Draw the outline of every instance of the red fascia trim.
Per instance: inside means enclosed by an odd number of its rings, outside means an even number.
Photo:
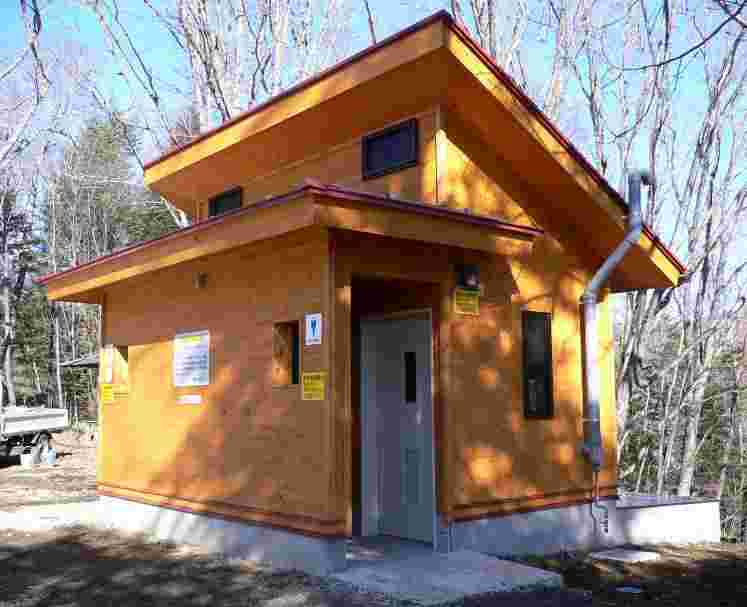
[[[40,285],[45,285],[52,281],[77,271],[82,270],[126,256],[134,252],[150,248],[161,243],[206,230],[215,225],[229,220],[237,215],[247,214],[254,211],[278,205],[298,197],[304,193],[308,186],[302,186],[283,195],[260,201],[249,206],[227,212],[216,217],[201,221],[185,228],[179,229],[157,238],[125,247],[115,252],[59,272],[46,275],[33,280]]]
[[[36,284],[43,285],[72,273],[80,271],[124,257],[136,252],[147,249],[167,241],[208,230],[215,225],[264,209],[283,204],[307,194],[314,194],[341,200],[360,202],[401,211],[441,218],[493,229],[525,238],[533,238],[544,233],[542,229],[514,224],[484,216],[468,214],[442,207],[434,207],[426,204],[398,199],[385,196],[307,180],[303,185],[282,195],[266,199],[203,221],[152,240],[132,245],[110,254],[71,268],[35,279]]]
[[[557,128],[531,98],[526,95],[510,75],[500,68],[493,60],[460,24],[456,23],[450,14],[446,13],[448,23],[452,29],[459,37],[467,45],[486,63],[493,73],[511,92],[551,133],[571,155],[624,212],[628,212],[628,205],[622,197],[573,144]],[[644,225],[644,232],[675,266],[679,272],[684,274],[687,270],[686,266],[671,252],[649,227]]]
[[[653,231],[650,227],[644,224],[643,231],[646,235],[653,243],[678,270],[683,275],[687,273],[687,268],[679,259],[657,235]]]
[[[559,131],[537,105],[526,95],[509,74],[500,68],[472,37],[466,29],[456,22],[448,11],[441,10],[380,42],[367,48],[310,78],[299,83],[276,96],[240,114],[226,122],[201,134],[192,140],[174,148],[143,166],[145,170],[252,115],[261,111],[279,101],[315,84],[376,51],[392,44],[404,37],[440,20],[444,22],[476,53],[492,72],[511,92],[553,135],[569,153],[625,213],[628,208],[627,203],[576,147]],[[687,270],[685,265],[664,244],[648,226],[644,226],[644,232],[683,275]]]
[[[263,110],[270,106],[315,84],[380,49],[390,45],[405,37],[442,19],[448,23],[452,22],[450,14],[444,10],[440,10],[432,15],[393,35],[363,50],[319,73],[293,86],[273,97],[241,113],[227,121],[199,135],[190,141],[169,150],[159,157],[144,164],[144,171],[157,164],[173,156],[203,140]]]
[[[545,233],[543,229],[510,223],[482,215],[475,215],[454,210],[449,208],[432,206],[424,203],[414,202],[346,188],[340,186],[324,184],[312,184],[314,193],[334,198],[369,203],[373,205],[418,214],[448,219],[470,224],[494,229],[525,237],[533,238]]]

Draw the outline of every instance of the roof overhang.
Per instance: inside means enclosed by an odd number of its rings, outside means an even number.
[[[160,238],[127,248],[83,265],[39,279],[39,283],[46,286],[50,300],[101,303],[104,288],[116,283],[192,260],[305,229],[340,229],[490,252],[499,255],[515,256],[528,253],[535,238],[543,233],[540,229],[506,223],[492,218],[473,215],[441,207],[436,207],[348,189],[337,186],[308,183],[296,190],[191,226]]]
[[[148,185],[185,211],[192,213],[197,203],[243,182],[307,157],[311,150],[319,150],[353,138],[428,107],[445,107],[465,123],[523,183],[530,194],[527,211],[591,267],[598,267],[624,237],[627,205],[623,199],[519,88],[445,12],[440,12],[314,77],[146,165],[145,180]],[[686,269],[648,227],[613,275],[608,286],[614,291],[677,286]],[[378,98],[386,103],[370,103]]]
[[[83,357],[60,363],[60,367],[67,368],[73,368],[78,369],[82,368],[87,369],[97,369],[99,366],[99,353],[94,353]]]

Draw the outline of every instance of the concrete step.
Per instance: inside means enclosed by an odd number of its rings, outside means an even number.
[[[558,574],[508,561],[502,560],[477,552],[464,550],[445,554],[432,552],[402,559],[395,558],[349,566],[347,570],[333,574],[332,578],[345,582],[365,591],[391,594],[426,605],[434,605],[448,601],[454,601],[468,596],[496,592],[506,592],[558,588],[563,586],[562,577]]]

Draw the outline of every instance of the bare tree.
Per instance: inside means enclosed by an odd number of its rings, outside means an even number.
[[[367,17],[370,36],[372,45],[377,43],[377,38],[375,30],[375,25],[373,16],[370,5],[369,0],[363,0],[364,9],[365,9]]]

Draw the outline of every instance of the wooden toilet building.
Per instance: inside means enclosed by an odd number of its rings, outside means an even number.
[[[605,532],[590,514],[594,477],[580,447],[583,440],[583,357],[580,297],[594,272],[625,236],[627,203],[520,90],[446,13],[438,13],[151,162],[145,172],[146,184],[193,218],[192,226],[42,279],[52,300],[92,303],[102,306],[101,419],[98,489],[115,523],[315,572],[344,567],[346,538],[383,534],[432,544],[436,550],[474,549],[504,555],[580,545]],[[613,526],[617,485],[614,362],[610,293],[676,286],[685,268],[646,227],[610,278],[599,306],[599,372],[604,463],[598,478],[599,504]]]

